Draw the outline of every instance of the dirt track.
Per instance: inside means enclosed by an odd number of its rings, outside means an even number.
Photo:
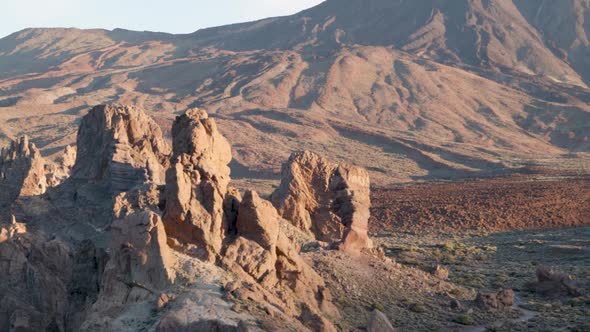
[[[586,225],[590,224],[590,176],[586,175],[564,179],[520,176],[501,178],[440,183],[432,183],[393,187],[389,189],[376,189],[372,195],[372,211],[371,232],[390,231],[429,232],[494,231],[525,229],[538,229]]]

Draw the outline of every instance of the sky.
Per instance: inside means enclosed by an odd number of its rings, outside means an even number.
[[[249,21],[274,16],[289,15],[321,3],[323,0],[0,0],[0,38],[28,27],[57,27],[102,28],[108,29],[121,28],[133,30],[144,30],[175,33],[190,33],[202,28]]]

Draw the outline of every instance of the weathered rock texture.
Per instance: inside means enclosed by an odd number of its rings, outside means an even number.
[[[367,328],[367,332],[394,332],[395,330],[386,315],[380,311],[375,309],[371,314]]]
[[[54,187],[62,183],[70,176],[72,168],[75,164],[76,158],[76,148],[69,145],[64,149],[62,156],[61,155],[55,163],[51,163],[46,165],[47,179],[47,183],[49,187]]]
[[[504,310],[509,308],[513,306],[515,298],[514,297],[514,293],[512,289],[505,289],[499,291],[495,293],[478,293],[475,300],[476,305],[482,309],[486,310],[490,310],[494,309],[499,310]]]
[[[329,290],[325,287],[323,279],[304,262],[286,235],[280,231],[279,215],[271,203],[260,198],[255,192],[247,191],[239,207],[237,223],[237,237],[226,249],[223,263],[236,273],[244,284],[240,287],[232,286],[228,287],[234,290],[234,295],[244,300],[249,299],[259,302],[268,302],[273,311],[278,309],[284,314],[297,317],[306,325],[314,330],[330,330],[334,327],[324,316],[338,317],[338,312],[331,302],[331,296]]]
[[[0,270],[2,274],[0,281],[0,331],[64,331],[66,323],[65,316],[67,305],[67,282],[70,277],[72,264],[68,249],[62,242],[55,240],[49,240],[27,233],[25,228],[19,223],[13,223],[7,227],[0,227],[0,233],[9,236],[2,236],[0,243]]]
[[[110,258],[106,265],[99,295],[91,310],[89,317],[82,325],[82,329],[98,330],[102,331],[117,330],[120,321],[115,319],[135,304],[144,302],[155,303],[162,292],[172,285],[175,279],[175,273],[174,269],[175,259],[166,242],[166,234],[160,216],[152,211],[143,211],[130,214],[123,218],[115,220],[111,228]]]
[[[360,168],[344,164],[336,164],[325,159],[316,154],[307,151],[294,153],[283,167],[281,186],[272,194],[272,200],[280,215],[302,229],[314,234],[317,240],[327,242],[338,243],[341,250],[348,251],[357,251],[364,248],[369,248],[373,245],[368,236],[368,221],[370,214],[370,182],[368,173]]]
[[[171,149],[163,137],[160,127],[148,116],[138,109],[127,106],[118,106],[102,105],[93,108],[82,120],[77,139],[77,153],[76,162],[72,170],[72,178],[105,186],[112,193],[122,192],[144,183],[164,184],[167,159]]]
[[[582,291],[576,285],[571,275],[561,272],[553,270],[547,267],[541,267],[536,271],[537,278],[537,282],[527,283],[527,288],[544,296],[551,297],[574,296],[574,297],[583,295]]]
[[[32,142],[30,142],[27,136],[24,136],[11,143],[10,147],[3,149],[0,154],[0,189],[0,196],[1,202],[10,203],[19,197],[23,197],[39,195],[45,193],[48,185],[45,170],[46,162],[37,148]]]
[[[173,142],[173,154],[171,167],[166,174],[166,208],[164,216],[164,221],[168,235],[172,238],[175,246],[182,247],[200,257],[212,262],[221,251],[222,243],[229,226],[224,214],[224,201],[228,188],[230,170],[228,165],[232,158],[230,145],[227,141],[218,131],[214,120],[209,118],[205,110],[193,109],[176,118],[172,128]]]

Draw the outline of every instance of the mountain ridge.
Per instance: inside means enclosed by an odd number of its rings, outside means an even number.
[[[559,44],[555,24],[544,24],[533,12],[560,8],[571,16],[571,8],[582,8],[588,14],[588,0],[543,4],[539,8],[530,0],[499,1],[463,0],[458,2],[438,1],[330,0],[295,15],[201,30],[185,35],[117,30],[40,29],[24,30],[0,40],[0,132],[8,138],[27,132],[46,155],[72,142],[78,119],[94,104],[117,102],[147,108],[166,131],[174,115],[196,105],[208,109],[234,147],[233,171],[239,174],[257,174],[262,179],[277,178],[281,162],[291,151],[303,148],[319,151],[334,159],[358,163],[372,171],[371,175],[385,184],[400,181],[490,174],[534,162],[558,164],[562,161],[585,164],[590,147],[590,91],[586,86],[589,71],[582,58],[589,50],[582,32]],[[575,30],[587,23],[565,17],[549,22],[574,23]]]

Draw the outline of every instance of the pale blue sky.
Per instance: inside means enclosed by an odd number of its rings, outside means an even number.
[[[254,20],[274,16],[279,16],[292,14],[320,3],[323,0],[162,0],[23,0],[0,0],[0,38],[19,30],[29,27],[58,27],[103,28],[109,29],[120,28],[135,30],[145,30],[178,33],[189,33],[201,28]]]

